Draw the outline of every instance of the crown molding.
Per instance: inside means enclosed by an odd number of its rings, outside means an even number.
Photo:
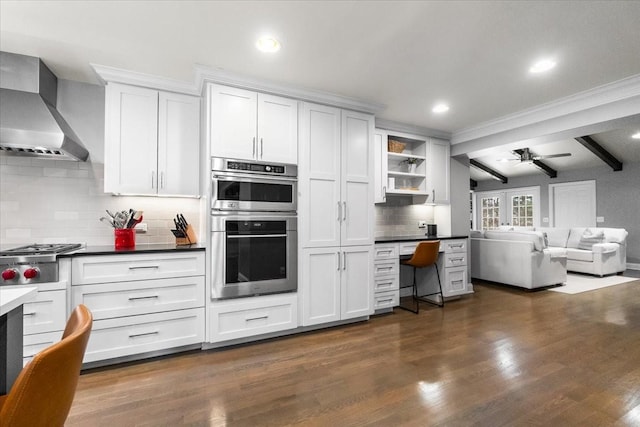
[[[206,83],[214,83],[273,94],[316,103],[368,113],[374,114],[385,109],[387,107],[382,104],[309,89],[299,88],[292,86],[267,81],[236,73],[233,73],[222,70],[215,70],[205,66],[199,65],[195,65],[196,81],[196,86],[202,94]]]
[[[101,83],[105,85],[110,82],[114,82],[150,88],[167,91],[200,96],[201,92],[196,84],[174,79],[132,71],[92,63],[91,66],[98,77]]]
[[[429,137],[442,138],[450,141],[451,133],[439,130],[404,123],[378,118],[376,116],[375,123],[375,127],[380,129],[413,134]]]
[[[482,138],[559,117],[568,115],[622,101],[636,97],[640,97],[640,73],[632,76],[547,103],[471,127],[454,132],[451,138],[452,145],[458,144]],[[639,105],[637,113],[640,113],[640,103]]]

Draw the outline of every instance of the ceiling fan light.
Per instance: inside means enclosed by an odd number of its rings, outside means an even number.
[[[631,136],[631,138],[636,139],[640,139],[640,132],[637,132]]]

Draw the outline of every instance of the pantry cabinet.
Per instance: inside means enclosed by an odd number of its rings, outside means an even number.
[[[301,267],[299,271],[301,323],[305,326],[370,315],[373,311],[373,295],[370,284],[372,278],[374,229],[373,220],[373,116],[327,106],[306,103],[302,105],[301,120],[301,136],[299,174],[299,256]]]
[[[213,156],[238,159],[297,164],[298,130],[298,104],[296,100],[212,83],[209,87],[211,152]]]
[[[116,83],[109,83],[106,88],[105,121],[105,192],[120,194],[150,195],[199,196],[200,97]]]

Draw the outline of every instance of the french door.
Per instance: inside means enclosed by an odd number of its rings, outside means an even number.
[[[475,192],[475,204],[476,220],[474,226],[475,229],[484,230],[491,230],[499,228],[501,225],[524,226],[539,226],[540,222],[540,202],[539,187],[528,187],[524,188],[517,188],[501,191]]]

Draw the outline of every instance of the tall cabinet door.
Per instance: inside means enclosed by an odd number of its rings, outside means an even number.
[[[342,272],[341,295],[341,319],[346,319],[367,316],[373,313],[373,256],[374,250],[373,246],[352,246],[350,247],[342,247],[342,261],[341,266]]]
[[[159,126],[158,133],[158,160],[159,180],[158,194],[171,195],[199,195],[199,181],[200,101],[198,97],[160,91],[158,117]]]
[[[374,187],[373,182],[374,176],[373,145],[374,120],[372,115],[350,111],[342,111],[342,182],[341,186],[342,206],[341,245],[374,245],[374,222],[373,197]]]
[[[299,169],[299,195],[298,202],[300,209],[299,223],[300,237],[300,247],[317,247],[340,246],[340,230],[342,206],[340,195],[340,171],[341,167],[340,132],[341,110],[336,108],[306,103],[302,105],[300,117],[301,131]]]
[[[267,161],[296,164],[298,160],[298,104],[296,100],[265,94],[258,94],[258,138],[256,147],[257,159]]]
[[[211,104],[210,108],[211,114],[210,121],[211,131],[211,152],[213,156],[250,160],[255,159],[257,148],[256,132],[257,126],[257,93],[241,89],[213,84],[209,86]]]
[[[327,248],[302,249],[299,289],[298,293],[301,299],[301,307],[300,311],[301,325],[306,326],[341,320],[341,287],[340,283],[341,273],[341,253],[339,247],[329,247]]]
[[[450,146],[448,141],[430,138],[427,157],[428,168],[427,172],[428,202],[443,204],[448,204],[450,201],[449,191],[450,187]]]
[[[386,194],[388,182],[387,173],[388,169],[387,156],[387,144],[388,138],[386,132],[379,129],[376,129],[374,133],[374,203],[386,203]]]
[[[113,83],[109,83],[106,88],[105,159],[105,192],[144,194],[157,194],[157,167],[158,91],[144,88]]]

